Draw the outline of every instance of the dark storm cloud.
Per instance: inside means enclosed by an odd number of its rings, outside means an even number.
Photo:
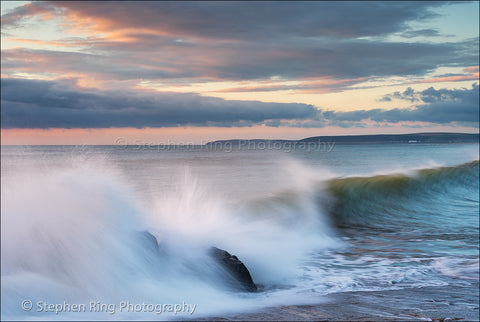
[[[70,88],[58,82],[15,79],[2,79],[1,108],[2,128],[96,128],[119,127],[160,127],[194,125],[203,126],[241,126],[258,124],[271,119],[302,119],[315,117],[318,112],[313,106],[304,104],[266,103],[255,101],[229,101],[218,98],[200,96],[195,94],[105,91],[95,90],[87,91]]]

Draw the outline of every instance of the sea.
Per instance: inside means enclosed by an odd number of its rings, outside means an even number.
[[[262,319],[261,311],[277,309],[278,314],[268,317],[282,320],[282,307],[320,307],[341,295],[359,294],[372,307],[381,307],[387,297],[367,295],[411,291],[411,315],[405,315],[400,302],[391,302],[376,318],[423,319],[421,301],[415,311],[415,294],[426,293],[433,312],[448,304],[457,315],[465,312],[478,321],[479,241],[479,144],[375,144],[341,145],[336,143],[305,145],[285,142],[280,144],[226,144],[177,146],[144,144],[105,146],[1,146],[1,320],[191,320],[248,315],[249,319]],[[207,252],[213,246],[225,250],[244,263],[259,290],[252,293],[233,288],[218,263]],[[159,246],[153,253],[137,236],[145,230],[155,237]],[[436,304],[436,290],[442,290],[447,298]],[[360,318],[367,313],[355,311],[350,318]],[[461,291],[468,296],[460,296],[449,289]],[[345,303],[334,303],[340,312]],[[307,319],[323,317],[312,313]]]

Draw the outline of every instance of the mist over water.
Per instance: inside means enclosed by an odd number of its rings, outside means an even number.
[[[266,306],[321,302],[327,294],[340,291],[366,290],[466,283],[478,274],[478,160],[478,145],[399,146],[340,146],[331,152],[231,151],[205,151],[201,149],[158,151],[111,147],[2,147],[2,291],[2,319],[160,319],[188,318],[259,309]],[[224,272],[206,253],[212,245],[238,256],[245,264],[262,292],[249,294],[231,290],[221,277]],[[187,303],[196,305],[195,313],[114,312],[89,312],[90,301],[105,303],[128,301],[135,303]],[[26,299],[54,303],[87,303],[87,312],[58,314],[23,310],[20,304]],[[138,238],[137,232],[147,230],[157,238],[162,256],[153,256]],[[424,177],[434,178],[435,184],[422,181]],[[426,199],[437,201],[425,207]],[[395,176],[375,179],[379,175]],[[423,172],[418,169],[435,169]]]

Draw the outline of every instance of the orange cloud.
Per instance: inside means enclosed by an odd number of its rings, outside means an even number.
[[[279,91],[291,90],[306,94],[317,93],[328,93],[339,92],[344,90],[351,85],[367,81],[367,77],[351,79],[336,79],[332,77],[324,77],[324,78],[308,80],[298,84],[265,85],[257,86],[246,86],[216,90],[215,92],[231,93],[236,92],[256,92]]]
[[[473,73],[471,74],[477,73],[478,75],[479,71],[479,66],[472,66],[468,67],[462,70],[468,73]]]
[[[477,72],[476,74],[470,75],[453,76],[447,77],[438,77],[420,81],[411,82],[410,84],[419,83],[430,83],[451,82],[463,81],[474,80],[478,80],[479,78],[479,73]]]
[[[472,66],[465,68],[462,70],[470,75],[460,75],[454,76],[440,77],[436,77],[424,80],[422,80],[411,82],[408,84],[425,83],[430,83],[451,82],[463,81],[474,80],[479,80],[479,66]]]
[[[49,41],[44,41],[32,39],[11,38],[8,39],[5,40],[7,41],[18,42],[31,43],[35,44],[52,46],[61,47],[71,47],[76,46],[68,43],[69,42]]]

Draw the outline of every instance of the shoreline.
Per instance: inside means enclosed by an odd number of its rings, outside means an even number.
[[[361,291],[332,293],[324,296],[325,302],[314,305],[290,305],[266,308],[257,312],[216,315],[193,320],[198,321],[215,320],[232,321],[298,321],[313,320],[328,321],[457,321],[479,321],[479,281],[469,281],[471,285],[460,286],[456,285],[436,286],[378,291]]]

